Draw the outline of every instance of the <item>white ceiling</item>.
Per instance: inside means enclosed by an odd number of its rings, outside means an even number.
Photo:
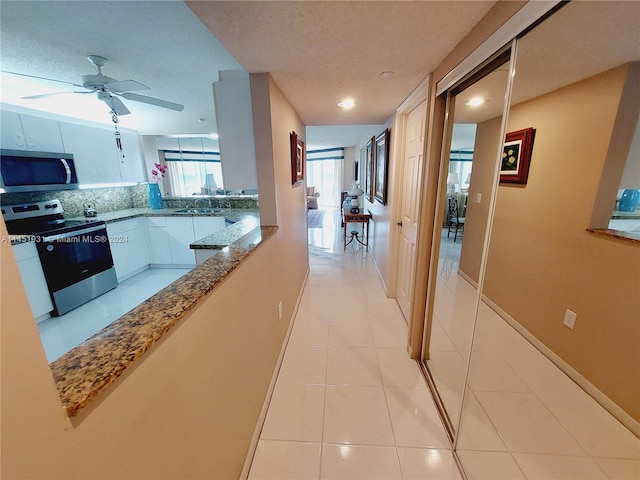
[[[185,110],[179,113],[131,101],[123,100],[133,114],[120,117],[120,124],[146,134],[208,133],[216,130],[211,85],[217,78],[217,71],[245,68],[251,72],[272,72],[276,82],[308,125],[357,125],[342,132],[340,143],[355,144],[364,125],[383,123],[429,72],[433,70],[493,5],[494,1],[458,1],[454,9],[448,1],[410,2],[383,1],[379,2],[323,1],[195,2],[189,4],[223,43],[224,48],[185,3],[173,1],[24,1],[1,0],[0,5],[0,63],[3,70],[80,83],[80,74],[93,74],[96,70],[86,59],[87,54],[96,54],[108,58],[109,63],[103,70],[106,75],[120,80],[133,79],[152,88],[139,93],[186,105]],[[68,116],[109,123],[108,107],[91,95],[65,95],[35,100],[20,100],[21,96],[73,90],[73,86],[45,81],[16,82],[16,76],[2,75],[0,101]],[[338,100],[347,95],[353,96],[358,106],[346,114],[337,107]],[[379,77],[379,73],[390,70],[396,73],[390,78]],[[328,134],[329,130],[315,129],[316,135]]]
[[[90,53],[108,58],[109,62],[103,69],[104,74],[118,80],[132,79],[149,86],[150,90],[139,93],[186,105],[182,113],[123,99],[132,114],[120,117],[120,124],[146,134],[208,133],[217,131],[213,106],[212,83],[218,79],[218,71],[242,68],[183,2],[169,1],[13,1],[1,0],[0,5],[0,63],[2,71],[10,71],[79,83],[81,74],[94,74],[96,70],[85,57]],[[18,77],[2,74],[0,98],[2,102],[103,123],[110,123],[109,108],[93,95],[63,95],[39,100],[20,100],[20,96],[75,89],[71,86],[48,81],[16,82]]]
[[[187,3],[249,73],[269,71],[306,125],[383,124],[425,77],[439,65],[449,52],[470,32],[473,27],[494,5],[495,1],[458,1],[454,3],[449,1],[350,1],[195,1]],[[355,99],[356,107],[346,113],[336,106],[345,96]],[[395,72],[391,77],[381,76],[381,72]]]
[[[98,54],[110,60],[103,73],[119,80],[134,79],[152,88],[140,93],[186,105],[184,112],[176,112],[136,102],[124,100],[132,114],[120,117],[121,125],[138,130],[142,134],[204,134],[216,131],[211,84],[218,79],[218,71],[240,69],[255,72],[269,72],[308,126],[307,147],[323,148],[335,137],[335,146],[353,146],[371,124],[383,124],[426,75],[433,70],[496,2],[488,1],[451,1],[368,1],[197,1],[186,4],[180,1],[0,1],[0,69],[78,83],[82,74],[93,74],[95,69],[86,59],[86,54]],[[518,61],[516,103],[631,60],[640,60],[640,2],[599,2],[572,2],[530,34],[532,41],[523,40]],[[68,116],[109,123],[108,107],[90,95],[61,95],[45,99],[21,100],[20,96],[67,90],[67,85],[45,81],[24,82],[18,88],[15,75],[1,75],[0,101]],[[346,114],[336,106],[344,96],[352,96],[358,105]],[[487,105],[495,108],[501,104],[499,95]],[[380,77],[383,71],[395,71],[392,77]],[[476,118],[491,118],[489,110]]]

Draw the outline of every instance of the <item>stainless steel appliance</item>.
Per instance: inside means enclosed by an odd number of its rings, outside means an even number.
[[[77,189],[79,186],[73,154],[1,149],[0,154],[0,187],[6,192],[20,192],[43,191]]]
[[[9,233],[15,235],[29,235],[36,245],[54,307],[53,316],[61,315],[116,287],[118,284],[104,221],[88,220],[70,221],[64,219],[63,209],[58,199],[32,203],[2,206],[2,212]]]

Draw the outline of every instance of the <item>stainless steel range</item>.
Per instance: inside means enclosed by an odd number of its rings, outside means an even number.
[[[1,206],[9,235],[28,235],[35,242],[54,307],[52,315],[59,316],[116,287],[118,284],[108,239],[105,222],[93,220],[79,221],[64,220],[64,212],[59,200],[55,199],[40,202]]]

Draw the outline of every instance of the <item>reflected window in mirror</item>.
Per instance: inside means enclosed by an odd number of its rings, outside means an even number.
[[[159,155],[163,155],[168,169],[168,175],[171,195],[176,196],[207,195],[215,195],[219,189],[224,189],[220,157],[219,152],[205,151],[201,152],[185,151],[160,151]]]
[[[165,196],[186,197],[196,195],[214,195],[223,190],[224,186],[220,153],[217,140],[203,136],[177,138],[165,137],[156,137],[156,145],[160,162],[167,165],[168,171],[168,181],[165,187]]]

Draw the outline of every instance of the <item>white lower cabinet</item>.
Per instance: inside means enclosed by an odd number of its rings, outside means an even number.
[[[195,241],[195,237],[193,227],[193,222],[192,217],[167,217],[166,221],[169,246],[172,263],[175,265],[195,265],[195,254],[188,246]]]
[[[155,265],[169,265],[192,266],[196,264],[195,252],[189,248],[191,243],[223,229],[226,225],[224,217],[200,216],[186,216],[182,217],[168,216],[153,216],[147,218],[147,225],[149,236],[149,242],[150,264]]]
[[[148,251],[150,264],[155,265],[171,265],[171,259],[169,251],[169,246],[166,222],[166,217],[162,217],[152,216],[154,217],[146,217],[149,243],[149,249]]]
[[[109,238],[111,251],[118,280],[122,281],[146,269],[150,263],[147,253],[148,247],[147,230],[147,226],[144,218],[134,218],[107,224],[107,231]]]
[[[217,232],[225,228],[226,226],[224,217],[198,216],[193,217],[193,225],[195,241],[197,241],[207,236]]]
[[[170,265],[195,266],[195,256],[188,246],[194,241],[193,224],[191,217],[164,217],[155,216],[147,218],[147,222],[151,257],[151,264],[158,265]]]
[[[49,313],[53,310],[53,306],[40,261],[35,243],[31,242],[17,244],[12,246],[28,299],[33,315],[36,319]]]

